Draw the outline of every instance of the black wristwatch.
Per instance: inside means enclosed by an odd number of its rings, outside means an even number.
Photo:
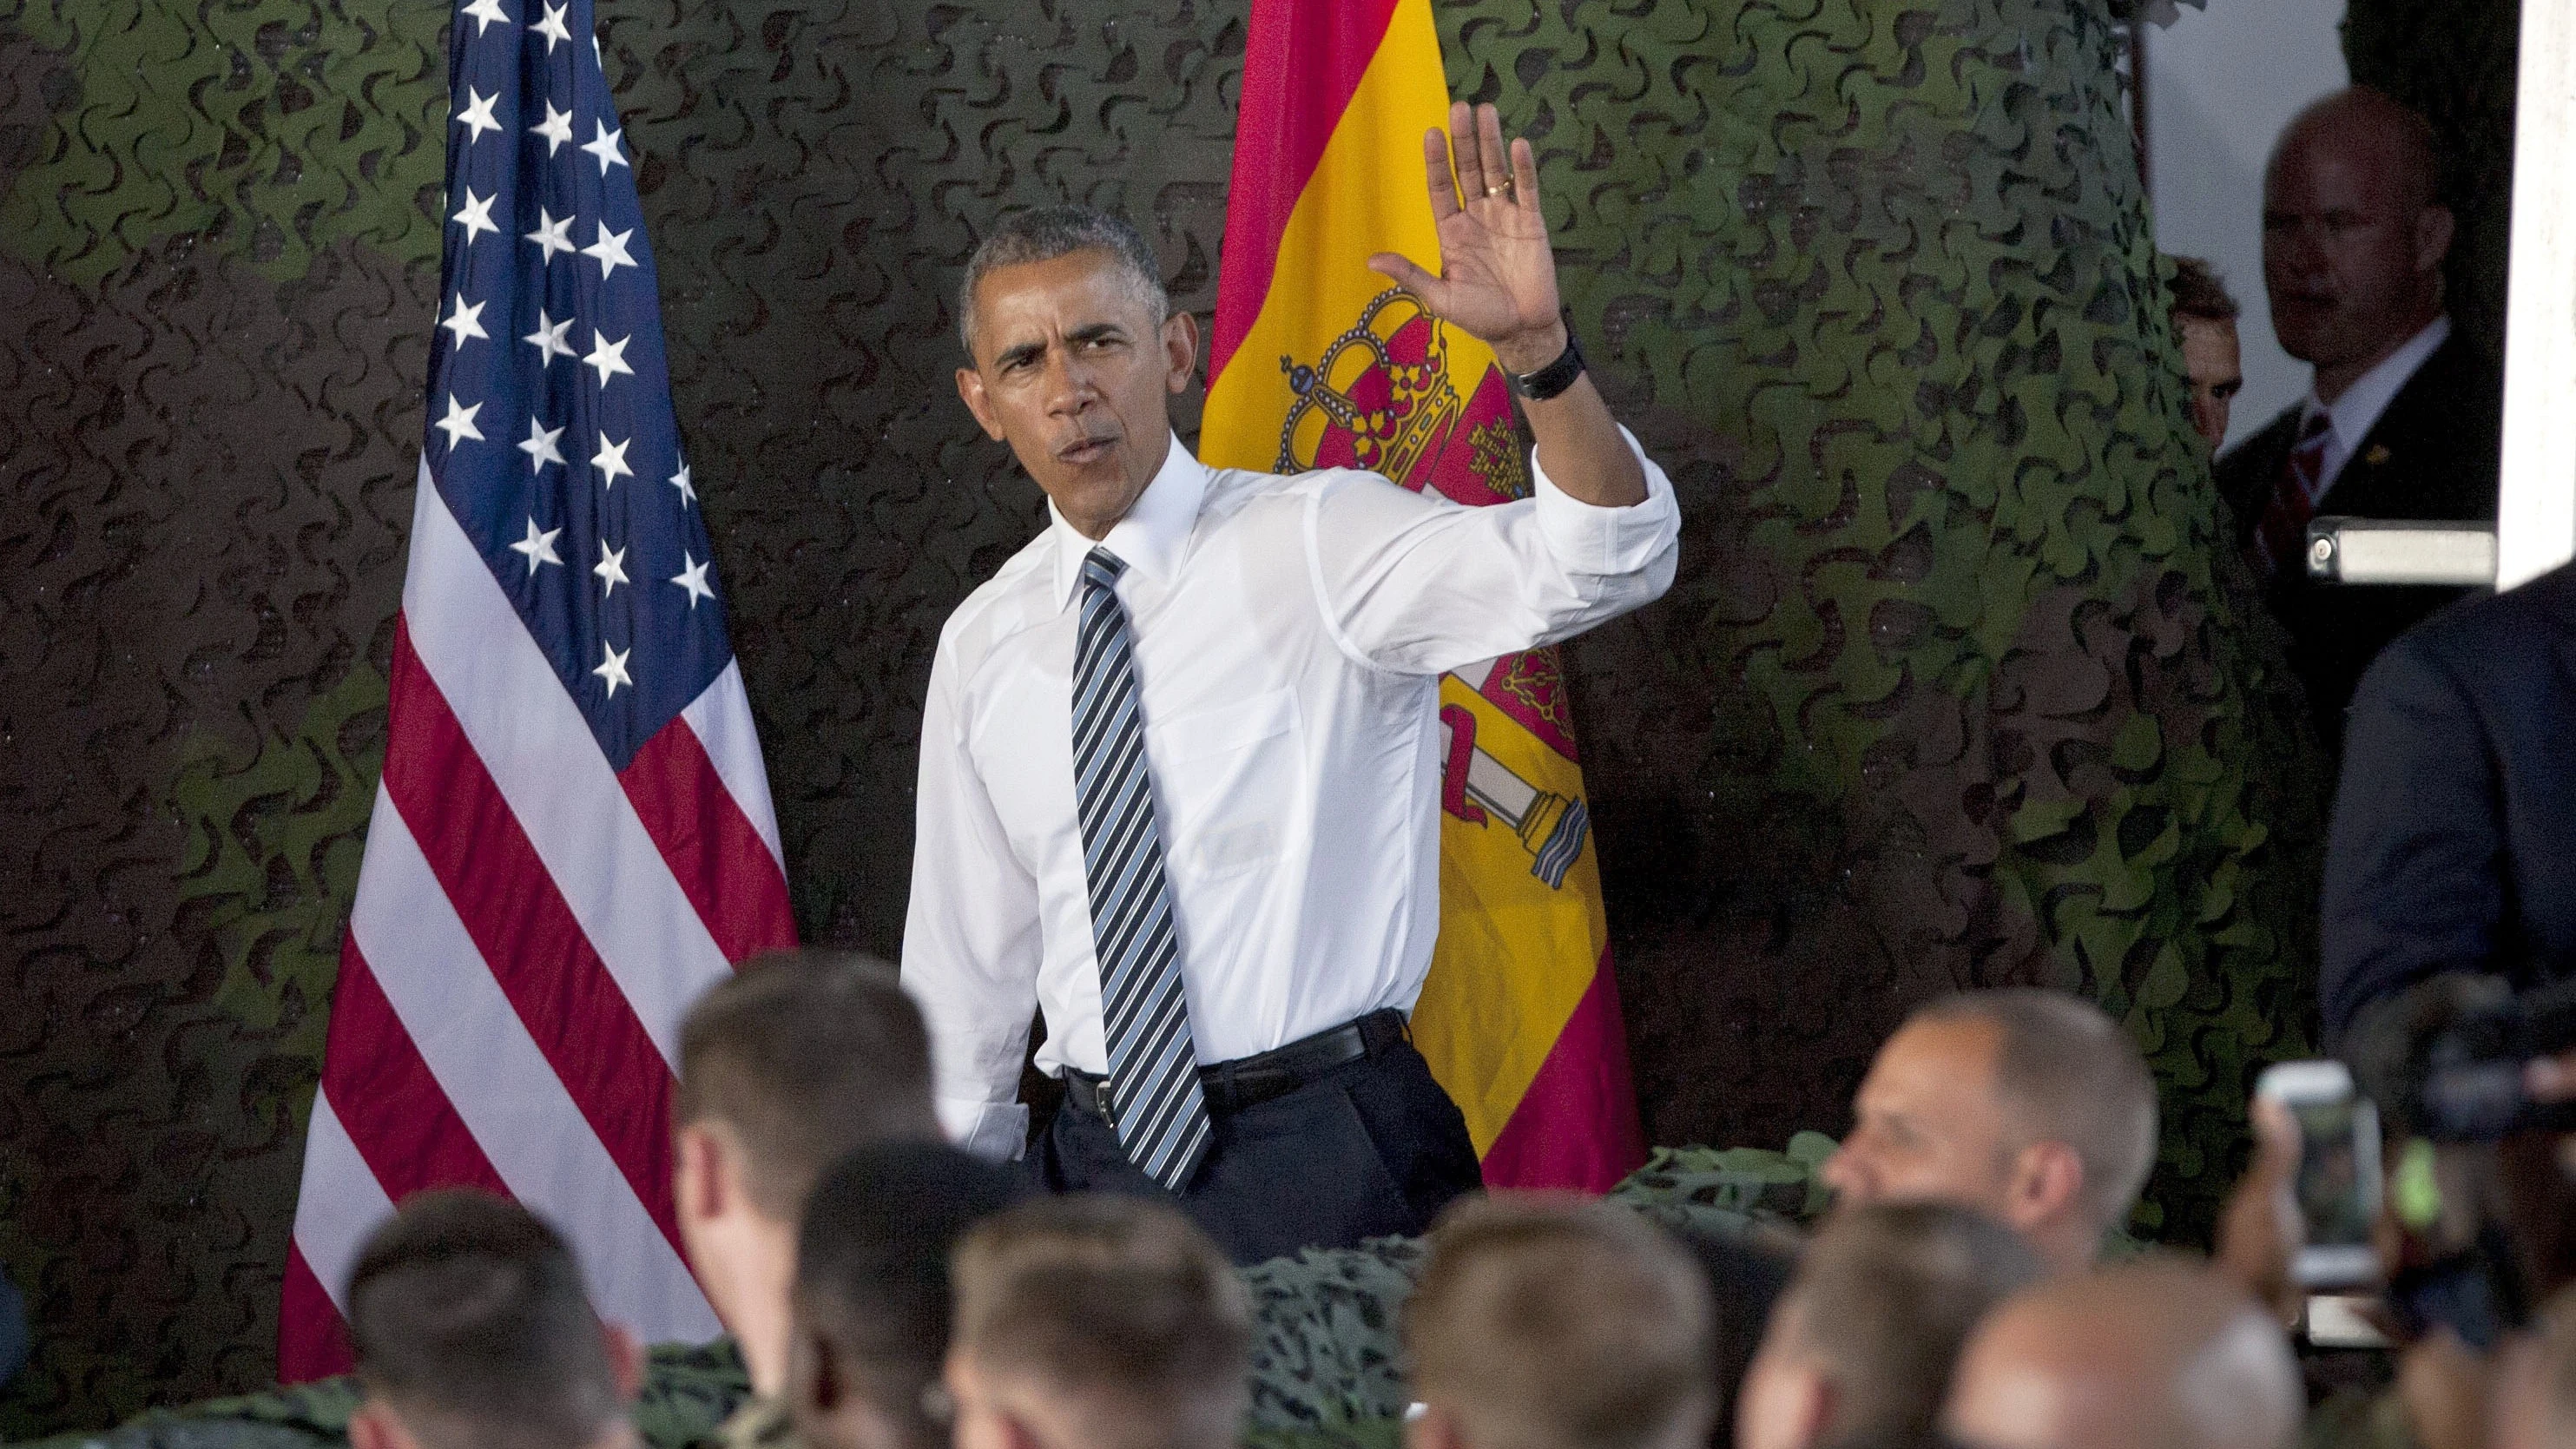
[[[1512,393],[1528,401],[1546,401],[1564,393],[1585,370],[1585,361],[1569,327],[1565,349],[1556,359],[1537,370],[1524,374],[1504,373],[1507,386]]]

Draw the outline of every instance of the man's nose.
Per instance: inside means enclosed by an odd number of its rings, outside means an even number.
[[[2312,221],[2303,220],[2279,231],[2278,237],[2283,259],[2291,271],[2302,281],[2321,280],[2328,261],[2321,228]]]
[[[1051,413],[1062,414],[1078,413],[1099,396],[1090,368],[1063,350],[1051,350],[1048,357],[1046,380],[1047,385],[1046,402]]]

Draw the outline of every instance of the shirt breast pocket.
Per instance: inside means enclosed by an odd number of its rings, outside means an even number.
[[[1213,880],[1245,874],[1275,861],[1282,851],[1302,793],[1304,762],[1297,701],[1293,691],[1279,689],[1147,726],[1148,751],[1171,834],[1166,853],[1178,872],[1197,880]]]

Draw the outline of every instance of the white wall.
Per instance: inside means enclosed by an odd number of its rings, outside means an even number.
[[[2157,243],[2165,252],[2206,257],[2245,310],[2240,325],[2246,385],[2231,415],[2230,443],[2243,439],[2307,392],[2310,370],[2281,351],[2270,327],[2261,278],[2260,192],[2263,168],[2274,139],[2291,117],[2311,100],[2348,84],[2338,31],[2345,0],[2208,0],[2207,10],[2184,7],[2170,28],[2145,27],[2148,121],[2149,184]]]

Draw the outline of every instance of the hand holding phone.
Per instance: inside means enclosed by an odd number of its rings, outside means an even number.
[[[2221,1269],[2272,1310],[2286,1327],[2298,1323],[2309,1296],[2292,1277],[2292,1260],[2303,1241],[2304,1228],[2293,1190],[2302,1146],[2296,1121],[2285,1106],[2258,1097],[2249,1105],[2256,1149],[2246,1171],[2231,1191],[2216,1231],[2214,1254]]]
[[[2322,1060],[2281,1063],[2267,1069],[2257,1083],[2256,1097],[2279,1103],[2295,1119],[2302,1142],[2293,1188],[2304,1239],[2292,1263],[2292,1277],[2309,1289],[2341,1289],[2376,1283],[2384,1271],[2371,1241],[2381,1205],[2380,1131],[2375,1106],[2356,1092],[2349,1070],[2340,1062]]]

